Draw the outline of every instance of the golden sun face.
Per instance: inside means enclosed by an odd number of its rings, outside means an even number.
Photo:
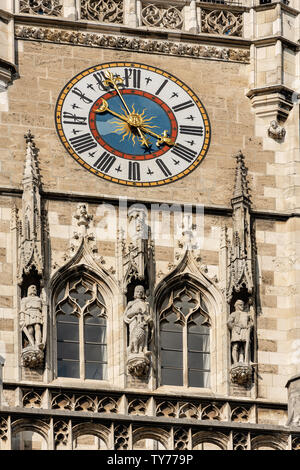
[[[138,126],[145,131],[159,127],[157,126],[152,126],[148,123],[156,117],[154,116],[148,118],[145,114],[146,109],[143,109],[142,114],[135,111],[134,105],[132,105],[132,112],[126,116],[126,112],[122,107],[122,110],[127,118],[127,122],[120,119],[115,120],[109,122],[116,125],[114,132],[115,133],[121,134],[122,138],[120,141],[124,141],[125,138],[131,139],[134,146],[136,143],[135,139],[139,136],[139,134],[136,126]]]

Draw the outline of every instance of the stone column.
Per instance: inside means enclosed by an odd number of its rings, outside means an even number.
[[[300,427],[300,373],[288,380],[286,386],[288,390],[288,420],[287,424],[288,426],[292,425]]]
[[[5,360],[0,354],[0,405],[1,407],[4,403],[3,390],[3,368],[5,361]]]

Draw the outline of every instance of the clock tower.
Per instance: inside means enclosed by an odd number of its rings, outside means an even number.
[[[299,182],[299,50],[300,13],[298,0],[159,0],[1,0],[0,5],[0,126],[1,130],[0,221],[0,449],[215,450],[300,450],[300,344],[298,311],[300,246],[298,242],[300,201]]]

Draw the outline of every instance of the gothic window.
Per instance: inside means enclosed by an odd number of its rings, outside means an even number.
[[[106,329],[106,311],[104,300],[99,291],[99,287],[96,281],[92,281],[82,276],[69,281],[60,289],[56,298],[56,324],[57,346],[57,377],[68,377],[85,379],[106,380],[107,358]]]
[[[210,375],[210,325],[207,309],[199,292],[194,291],[185,287],[184,289],[172,291],[168,303],[163,304],[163,308],[160,314],[160,354],[161,376],[161,385],[171,385],[195,387],[209,387]]]

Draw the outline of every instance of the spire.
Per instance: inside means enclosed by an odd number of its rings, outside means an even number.
[[[249,203],[250,201],[249,189],[248,185],[247,176],[248,169],[245,166],[244,158],[245,160],[245,158],[241,151],[240,150],[236,156],[235,156],[237,164],[236,169],[235,180],[234,191],[232,200],[232,204],[236,198],[242,198],[240,197],[247,199]]]
[[[41,184],[40,179],[40,175],[37,162],[37,156],[38,150],[35,145],[34,138],[30,130],[24,136],[26,143],[26,151],[24,173],[22,183],[23,187],[22,204],[22,218],[20,243],[19,250],[20,250],[18,276],[19,283],[22,283],[23,276],[31,271],[34,267],[38,274],[42,276],[43,267],[42,252],[42,225],[40,188]]]
[[[26,143],[26,156],[24,172],[23,180],[23,184],[30,180],[35,183],[39,187],[40,185],[40,177],[37,162],[37,151],[34,140],[34,135],[32,135],[30,130],[24,136]]]
[[[251,219],[250,214],[251,204],[247,176],[247,169],[245,165],[245,158],[240,150],[235,157],[237,162],[233,195],[231,202],[233,209],[232,222],[233,220],[233,229],[232,238],[230,242],[228,251],[229,257],[228,262],[229,272],[229,276],[227,288],[227,298],[230,301],[234,292],[238,292],[241,288],[245,287],[250,295],[253,290],[253,264],[251,230]]]

